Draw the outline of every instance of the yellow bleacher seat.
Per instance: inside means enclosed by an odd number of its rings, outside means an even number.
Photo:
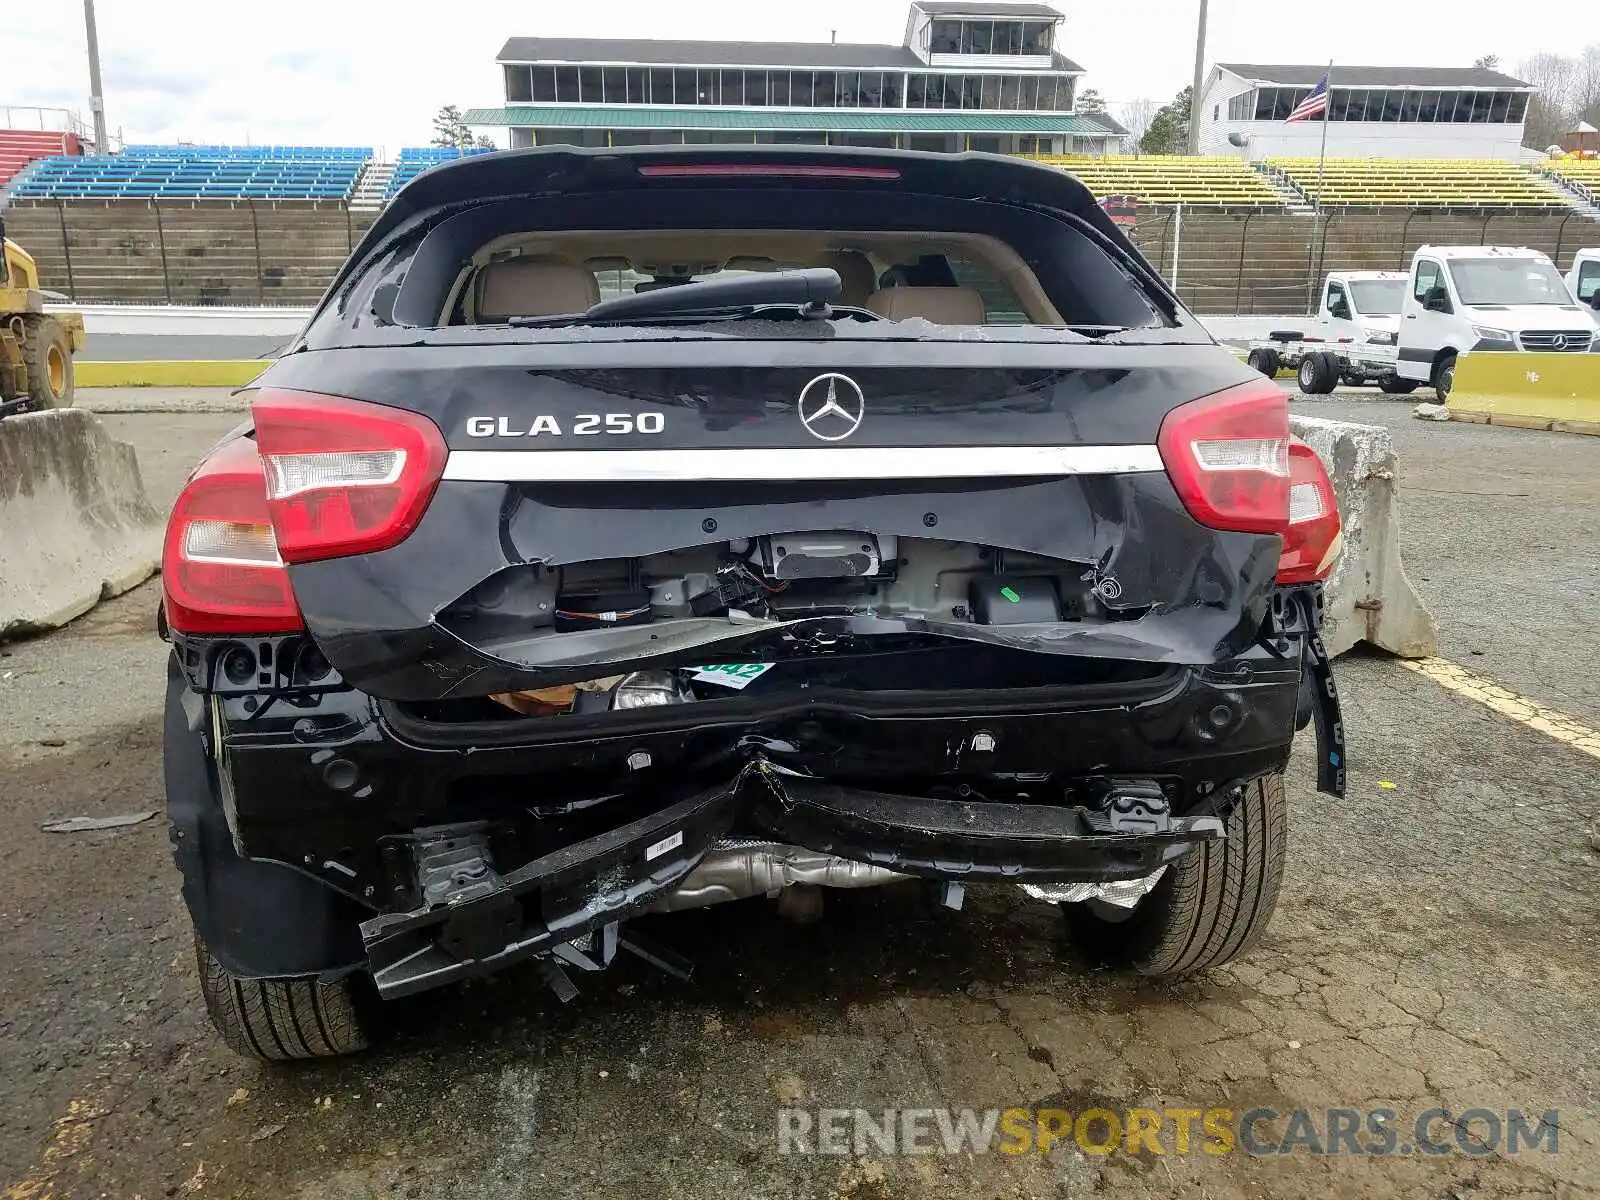
[[[1076,175],[1097,195],[1131,195],[1146,203],[1273,207],[1282,207],[1285,199],[1262,176],[1240,160],[1222,157],[1159,156],[1130,156],[1095,158],[1039,155],[1036,160],[1066,169]]]
[[[1520,164],[1499,160],[1458,159],[1329,159],[1320,169],[1321,199],[1325,205],[1440,207],[1560,208],[1567,201],[1551,184]],[[1310,198],[1316,199],[1319,186],[1319,161],[1314,158],[1269,159],[1269,166],[1280,171]]]
[[[1542,170],[1600,192],[1600,160],[1553,160],[1536,168],[1495,159],[1334,159],[1321,166],[1321,199],[1326,206],[1557,209],[1571,202]],[[1262,173],[1240,159],[1224,156],[1128,156],[1097,158],[1037,155],[1036,160],[1074,172],[1097,195],[1126,194],[1150,204],[1176,204],[1283,207],[1285,198]],[[1269,159],[1267,170],[1279,172],[1309,198],[1317,198],[1320,166],[1316,158]]]
[[[1575,185],[1593,195],[1600,196],[1600,159],[1553,159],[1541,165],[1541,169],[1569,184]]]

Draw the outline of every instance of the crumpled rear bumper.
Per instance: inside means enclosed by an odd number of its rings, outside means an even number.
[[[382,914],[361,923],[360,930],[377,990],[385,997],[406,995],[474,975],[490,973],[569,943],[599,928],[640,912],[673,889],[732,825],[736,809],[735,789],[718,787],[618,828],[572,845],[501,874],[481,830],[461,826],[419,831],[411,853],[423,904],[410,912]]]
[[[267,977],[313,970],[369,970],[383,995],[404,995],[536,957],[544,970],[591,937],[618,939],[624,921],[669,897],[720,844],[754,838],[933,882],[1090,883],[1144,878],[1197,843],[1215,837],[1238,784],[1285,768],[1295,728],[1315,715],[1338,731],[1337,703],[1321,657],[1307,671],[1296,635],[1214,668],[1172,668],[1140,681],[1097,684],[1053,694],[1019,692],[839,694],[821,690],[600,716],[435,725],[349,688],[301,687],[264,706],[248,685],[202,699],[174,669],[169,743],[210,747],[220,793],[171,801],[210,831],[183,865],[190,908],[238,974]],[[265,911],[250,939],[231,938],[228,915],[252,904],[264,875],[350,938],[301,947],[306,921],[281,929]],[[1327,766],[1342,771],[1342,745]]]
[[[929,799],[862,790],[784,774],[764,762],[711,789],[614,830],[584,840],[501,874],[482,828],[457,826],[418,831],[411,852],[421,904],[415,910],[372,917],[360,927],[373,979],[385,998],[410,994],[559,950],[642,911],[674,889],[733,828],[760,830],[784,841],[908,874],[952,881],[1072,882],[1143,877],[1200,842],[1222,837],[1223,822],[1213,814],[1179,817],[1141,810],[1122,828],[1079,807]]]

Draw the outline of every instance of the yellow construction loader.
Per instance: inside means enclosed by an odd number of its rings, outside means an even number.
[[[73,354],[82,349],[85,336],[82,316],[74,313],[46,312],[35,261],[19,246],[5,238],[3,220],[0,220],[0,349],[0,416],[23,410],[70,406],[74,396]]]

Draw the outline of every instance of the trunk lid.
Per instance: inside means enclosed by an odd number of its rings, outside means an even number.
[[[857,650],[934,636],[1060,655],[1208,664],[1238,652],[1253,639],[1265,616],[1280,543],[1276,536],[1215,531],[1195,522],[1174,490],[1155,444],[1164,418],[1179,403],[1251,380],[1251,373],[1215,347],[1029,346],[942,342],[884,348],[736,341],[721,343],[616,343],[600,368],[581,347],[366,349],[299,355],[273,366],[261,386],[321,391],[422,413],[438,425],[450,450],[441,481],[414,533],[389,550],[291,566],[292,583],[310,631],[349,682],[387,699],[424,700],[543,687],[660,666],[758,661],[847,641]],[[683,608],[687,600],[719,588],[718,563],[787,549],[781,536],[820,531],[863,533],[878,574],[808,581],[816,603],[747,617]],[[1042,620],[978,624],[972,610],[973,579],[986,573],[1049,588],[1061,607]],[[568,593],[599,597],[646,592],[656,607],[649,622],[554,629],[551,615]],[[843,415],[826,413],[829,383]]]

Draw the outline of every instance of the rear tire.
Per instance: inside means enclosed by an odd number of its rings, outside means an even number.
[[[67,330],[58,322],[48,317],[24,317],[22,351],[27,373],[28,392],[31,409],[38,410],[71,406],[75,393],[75,377],[71,343]]]
[[[1170,864],[1156,887],[1129,912],[1075,903],[1061,905],[1069,933],[1083,950],[1096,960],[1154,977],[1182,977],[1222,965],[1249,948],[1260,937],[1275,910],[1282,877],[1288,825],[1283,776],[1276,773],[1248,784],[1225,820],[1226,839],[1201,844]]]
[[[1313,395],[1325,395],[1333,392],[1338,380],[1338,366],[1332,356],[1324,353],[1308,353],[1301,360],[1297,376],[1300,388],[1303,393]]]
[[[315,976],[265,980],[244,978],[227,971],[196,935],[195,944],[201,990],[210,1019],[229,1047],[243,1056],[266,1060],[287,1060],[335,1057],[361,1051],[369,1045],[370,1035],[362,1015],[363,1000],[350,977],[327,983]]]
[[[1456,354],[1447,354],[1438,363],[1435,368],[1432,381],[1440,403],[1445,403],[1453,387],[1453,380],[1457,359]]]
[[[1381,380],[1379,384],[1380,389],[1383,393],[1393,395],[1408,395],[1414,392],[1419,385],[1416,381],[1394,377]]]
[[[1250,352],[1247,364],[1268,378],[1275,378],[1281,365],[1280,356],[1276,351],[1268,349],[1258,349]]]

